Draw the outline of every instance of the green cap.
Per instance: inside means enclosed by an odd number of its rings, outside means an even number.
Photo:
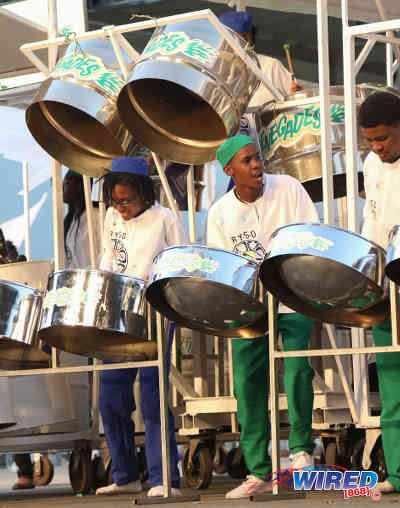
[[[254,140],[250,137],[245,135],[240,134],[227,139],[216,151],[216,157],[221,164],[224,168],[232,159],[241,148],[249,144],[253,144]]]

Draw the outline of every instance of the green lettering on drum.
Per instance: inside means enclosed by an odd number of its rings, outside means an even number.
[[[280,147],[286,148],[293,145],[307,134],[311,134],[315,136],[320,136],[320,128],[321,124],[320,117],[320,108],[318,104],[314,104],[294,113],[282,113],[272,120],[259,134],[261,149],[264,156],[267,160],[271,158],[275,151]],[[336,125],[344,124],[344,105],[340,104],[331,104],[330,109],[330,116],[331,124]]]

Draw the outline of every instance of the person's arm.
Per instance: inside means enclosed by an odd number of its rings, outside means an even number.
[[[309,195],[303,186],[299,181],[295,180],[296,186],[296,192],[295,201],[296,205],[295,210],[295,221],[304,222],[320,222],[319,216],[316,208]]]
[[[216,211],[215,207],[208,212],[207,221],[207,244],[211,246],[222,248],[226,248],[226,238],[223,230],[217,217]]]
[[[369,160],[368,156],[365,162],[363,170],[364,174],[364,186],[366,197],[365,203],[363,211],[363,223],[362,228],[361,235],[368,239],[376,240],[377,223],[376,216],[376,204],[374,192],[374,187],[371,183],[373,168],[370,168],[368,164]]]

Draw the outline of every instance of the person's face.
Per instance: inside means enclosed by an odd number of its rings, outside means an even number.
[[[235,155],[229,163],[225,166],[224,170],[227,175],[232,177],[238,189],[246,187],[244,188],[255,190],[261,190],[263,182],[263,165],[256,147],[255,144],[248,144],[241,148]]]
[[[248,31],[250,32],[238,32],[239,35],[246,40],[249,44],[253,46],[255,43],[254,36],[252,31]]]
[[[369,148],[380,157],[381,161],[387,163],[392,163],[400,158],[400,123],[390,126],[382,125],[366,128],[362,128],[363,135],[368,143]]]
[[[130,185],[122,185],[118,184],[113,187],[111,197],[112,199],[111,204],[120,214],[125,221],[127,221],[141,214],[146,209],[146,205],[142,196],[140,196],[136,188]]]
[[[63,199],[64,203],[70,205],[75,203],[80,200],[83,193],[83,180],[73,175],[66,175],[63,181]]]

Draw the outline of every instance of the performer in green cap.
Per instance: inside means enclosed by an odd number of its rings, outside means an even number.
[[[271,234],[278,228],[292,222],[319,222],[317,211],[306,191],[298,181],[289,176],[263,173],[263,165],[253,140],[246,135],[237,135],[229,139],[218,148],[217,157],[225,173],[233,179],[235,186],[210,208],[208,216],[207,239],[209,245],[220,247],[248,257],[257,262],[263,262]],[[249,475],[241,485],[226,494],[226,498],[245,498],[269,491],[273,488],[268,478],[271,473],[271,460],[268,453],[269,438],[268,399],[269,390],[268,371],[268,337],[262,337],[255,339],[233,339],[234,390],[238,408],[238,418],[241,425],[241,436],[240,441]],[[285,358],[284,363],[285,370],[284,382],[287,395],[290,426],[289,446],[292,456],[292,468],[300,468],[313,465],[312,415],[313,401],[312,381],[314,372],[306,358]],[[278,328],[283,338],[284,351],[308,349],[309,338],[313,328],[313,321],[280,304],[279,309]]]

